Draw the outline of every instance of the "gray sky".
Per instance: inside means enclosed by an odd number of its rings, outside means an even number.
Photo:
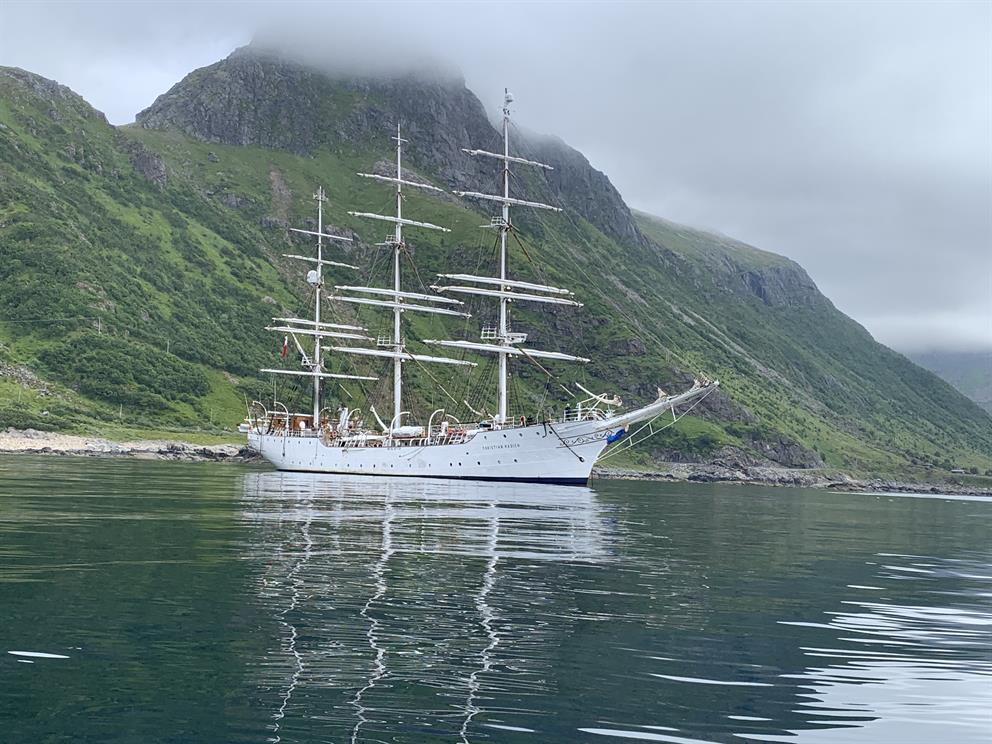
[[[319,31],[327,46],[345,56],[407,59],[425,50],[458,66],[487,107],[495,108],[506,85],[516,94],[516,120],[526,128],[559,135],[607,173],[631,206],[680,222],[707,227],[799,261],[837,306],[863,324],[881,341],[901,350],[992,348],[992,3],[742,3],[395,3],[60,3],[7,0],[0,4],[0,64],[20,66],[68,84],[116,123],[125,123],[186,73],[223,57],[261,30],[294,23]]]

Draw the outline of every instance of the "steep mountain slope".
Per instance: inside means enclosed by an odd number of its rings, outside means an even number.
[[[920,462],[954,462],[962,443],[952,431],[968,432],[979,452],[986,446],[992,421],[984,412],[943,382],[897,353],[875,342],[861,326],[835,309],[817,289],[804,270],[792,261],[724,237],[638,214],[640,226],[663,249],[671,250],[682,289],[682,300],[705,315],[712,333],[708,340],[717,345],[725,364],[733,358],[753,367],[747,385],[758,381],[760,389],[737,393],[771,420],[794,422],[792,430],[804,442],[816,441],[818,450],[832,440],[852,438]],[[807,416],[808,412],[834,426],[833,432]]]
[[[437,185],[489,191],[497,178],[492,165],[463,155],[461,147],[494,147],[497,138],[480,103],[457,78],[354,79],[338,77],[249,48],[186,77],[128,127],[116,130],[73,92],[23,71],[0,68],[0,362],[0,422],[79,427],[122,417],[147,426],[233,424],[242,414],[241,396],[271,395],[272,379],[260,379],[253,370],[278,363],[276,339],[261,329],[271,316],[305,310],[308,289],[282,253],[308,250],[285,226],[312,221],[311,194],[318,183],[329,189],[329,223],[358,241],[337,254],[362,270],[335,280],[355,284],[384,278],[384,257],[374,245],[381,231],[347,215],[347,209],[389,210],[389,189],[353,174],[384,166],[396,120],[403,122],[411,168]],[[513,380],[519,412],[551,404],[573,380],[623,393],[634,403],[654,396],[655,386],[678,387],[700,371],[722,379],[725,390],[654,443],[655,456],[686,458],[741,457],[801,466],[898,469],[912,462],[991,466],[992,430],[988,416],[944,383],[879,344],[825,299],[802,269],[786,259],[716,236],[630,212],[606,177],[561,141],[515,131],[520,153],[557,166],[549,178],[520,173],[515,189],[566,206],[563,216],[521,215],[511,260],[518,276],[572,287],[586,304],[580,311],[517,309],[515,325],[545,347],[576,351],[594,359],[586,368],[555,368],[555,382],[530,366],[519,367]],[[474,203],[410,194],[407,212],[452,228],[451,234],[409,234],[418,272],[407,271],[412,290],[442,269],[475,272],[492,260],[492,236],[477,228],[489,219]],[[466,396],[486,406],[492,365],[482,364],[470,381],[439,369],[409,368],[411,407],[455,406]],[[469,323],[411,318],[410,338],[473,337],[493,307],[479,302]],[[382,397],[382,384],[348,385],[334,392],[345,400]],[[339,317],[386,329],[384,315],[333,307]],[[347,361],[348,371],[378,372],[381,366]],[[292,384],[279,380],[280,397],[292,399]]]
[[[915,353],[908,356],[918,365],[933,372],[983,408],[992,414],[992,351],[966,352],[954,352],[932,351]]]

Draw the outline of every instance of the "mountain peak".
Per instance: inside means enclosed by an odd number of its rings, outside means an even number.
[[[291,37],[272,33],[259,32],[247,45],[235,49],[228,57],[239,58],[251,58],[279,63],[299,65],[333,78],[379,80],[399,79],[414,80],[460,88],[465,86],[464,76],[457,66],[427,53],[391,49],[389,54],[382,54],[380,49],[367,43],[338,42],[329,45],[323,36],[314,38],[295,31]]]
[[[224,60],[192,72],[138,115],[135,123],[146,129],[173,129],[205,142],[288,150],[303,155],[322,148],[335,151],[380,149],[398,122],[412,144],[406,157],[414,168],[433,174],[455,189],[490,191],[499,180],[496,162],[467,156],[463,148],[500,149],[500,135],[491,123],[481,102],[466,86],[460,74],[426,64],[406,70],[353,66],[353,71],[311,53],[287,53],[258,41],[236,50]],[[554,178],[536,181],[537,196],[577,213],[610,237],[639,243],[644,241],[626,205],[607,177],[592,167],[584,156],[557,138],[532,135],[516,129],[513,150],[555,166]]]
[[[0,88],[6,88],[5,94],[13,98],[26,94],[31,96],[38,102],[43,102],[48,108],[49,117],[56,121],[61,121],[67,111],[88,118],[96,118],[106,122],[105,116],[68,87],[48,78],[20,68],[0,66]]]
[[[221,61],[190,73],[136,117],[136,124],[148,129],[176,129],[199,140],[224,144],[260,146],[308,154],[320,146],[338,150],[349,146],[363,149],[383,139],[398,121],[419,143],[410,156],[429,150],[435,154],[438,167],[452,162],[454,149],[449,145],[472,138],[488,143],[495,135],[477,98],[465,86],[461,76],[422,69],[394,73],[348,70],[328,60],[320,61],[318,55],[298,52],[292,55],[257,41],[240,48]],[[447,173],[448,177],[458,182],[458,173]],[[432,129],[448,129],[433,136]]]

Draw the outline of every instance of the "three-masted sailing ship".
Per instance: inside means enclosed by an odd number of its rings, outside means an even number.
[[[675,420],[678,405],[696,403],[715,389],[717,381],[696,380],[690,389],[672,396],[659,389],[656,402],[625,412],[619,398],[578,387],[586,397],[573,402],[559,414],[515,417],[509,414],[508,367],[512,360],[524,360],[542,367],[542,361],[588,363],[588,358],[523,346],[528,334],[513,332],[510,321],[511,302],[582,306],[569,289],[511,278],[508,256],[511,206],[559,212],[559,207],[510,196],[511,164],[550,170],[552,166],[510,154],[510,94],[506,91],[502,112],[502,153],[468,148],[467,155],[499,161],[502,187],[499,195],[455,190],[456,196],[500,205],[500,212],[487,226],[499,232],[497,276],[442,272],[427,292],[404,291],[401,278],[405,228],[448,231],[445,227],[403,217],[403,188],[442,192],[436,186],[404,177],[402,162],[404,140],[397,126],[395,176],[366,173],[357,175],[393,185],[395,192],[395,215],[352,211],[350,216],[391,223],[393,234],[381,245],[392,252],[392,287],[327,284],[325,269],[357,270],[355,266],[325,258],[323,241],[351,241],[324,231],[323,206],[327,198],[321,187],[314,196],[317,204],[317,230],[293,229],[316,238],[316,256],[284,255],[313,265],[306,277],[314,292],[313,318],[276,317],[268,330],[284,333],[284,356],[291,338],[301,360],[301,369],[265,369],[261,372],[313,378],[312,411],[292,414],[284,404],[253,402],[244,426],[250,446],[281,470],[374,475],[586,484],[597,460],[633,446],[666,426],[660,420]],[[495,414],[466,407],[473,420],[463,421],[446,409],[437,409],[419,423],[403,410],[403,370],[406,363],[478,366],[468,359],[413,353],[404,342],[402,318],[408,312],[469,318],[460,296],[477,296],[497,301],[497,322],[483,327],[479,341],[425,338],[423,343],[472,355],[495,355],[498,362]],[[343,405],[333,410],[322,407],[324,380],[376,381],[376,376],[328,372],[323,361],[327,354],[369,357],[392,361],[392,410],[387,423],[371,404],[366,414]],[[386,309],[392,312],[392,334],[372,338],[364,326],[325,322],[320,315],[324,299]],[[310,353],[298,338],[313,338]]]

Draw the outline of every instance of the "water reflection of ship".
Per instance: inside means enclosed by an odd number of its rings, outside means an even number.
[[[495,584],[499,554],[499,534],[500,526],[498,509],[493,503],[490,508],[491,513],[489,535],[489,556],[480,588],[475,597],[475,603],[479,616],[478,621],[484,631],[489,642],[479,653],[479,667],[471,672],[468,679],[468,693],[465,705],[465,717],[459,732],[461,742],[467,744],[469,731],[472,721],[482,710],[478,701],[479,693],[483,683],[483,676],[491,672],[493,655],[500,642],[500,638],[495,625],[496,616],[488,598]]]
[[[386,661],[387,649],[380,644],[378,637],[379,620],[371,612],[375,603],[383,598],[387,590],[385,571],[388,562],[394,551],[392,540],[392,525],[394,517],[390,496],[387,495],[384,506],[385,514],[382,523],[381,555],[373,567],[374,591],[363,607],[360,614],[368,624],[367,636],[369,645],[374,655],[372,668],[366,684],[356,692],[349,704],[355,708],[357,719],[351,735],[351,744],[356,744],[362,726],[369,721],[366,715],[367,710],[363,702],[364,695],[372,690],[378,682],[385,678],[388,672]]]
[[[401,540],[396,546],[396,552],[455,552],[469,556],[485,556],[489,539],[487,530],[469,527],[458,522],[480,522],[487,528],[490,509],[495,509],[504,527],[500,556],[587,560],[603,559],[609,552],[605,531],[607,525],[592,489],[519,483],[496,483],[383,477],[372,480],[358,476],[332,476],[279,471],[250,473],[246,477],[246,518],[250,521],[301,521],[307,512],[305,500],[313,496],[313,519],[335,530],[361,526],[372,520],[378,525],[384,517],[387,496],[401,521],[413,518],[430,525],[433,519],[455,521],[454,528],[444,533],[445,540],[428,545]],[[338,541],[346,536],[338,533]]]
[[[480,715],[498,692],[543,691],[548,675],[538,666],[548,661],[536,652],[564,628],[505,617],[500,610],[510,594],[534,592],[534,598],[551,596],[562,587],[537,585],[514,572],[512,562],[600,562],[609,555],[609,528],[592,490],[584,488],[399,479],[329,478],[302,473],[260,472],[246,476],[245,518],[257,524],[255,551],[274,544],[286,546],[271,567],[273,615],[283,623],[293,614],[306,624],[306,638],[299,640],[294,626],[279,650],[283,694],[275,700],[279,723],[301,713],[340,725],[339,738],[356,742],[373,739],[404,720],[412,728],[444,729],[457,741],[468,742],[493,717]],[[307,692],[297,703],[290,698],[299,687]],[[513,664],[499,664],[501,652],[511,656]],[[546,578],[558,575],[557,571],[541,571]],[[423,571],[415,582],[408,574]]]
[[[279,706],[273,715],[272,734],[268,741],[277,744],[281,741],[280,729],[288,707],[304,669],[303,658],[297,648],[299,633],[293,615],[303,599],[302,592],[304,581],[300,574],[304,572],[312,554],[313,542],[310,532],[312,517],[312,498],[308,495],[303,505],[305,516],[300,528],[300,538],[302,542],[302,551],[299,556],[292,560],[291,567],[285,577],[290,593],[290,602],[277,615],[279,624],[286,632],[285,650],[292,658],[294,666],[289,680],[281,696]],[[265,590],[269,589],[268,581],[263,579]],[[278,583],[272,587],[278,591]]]

